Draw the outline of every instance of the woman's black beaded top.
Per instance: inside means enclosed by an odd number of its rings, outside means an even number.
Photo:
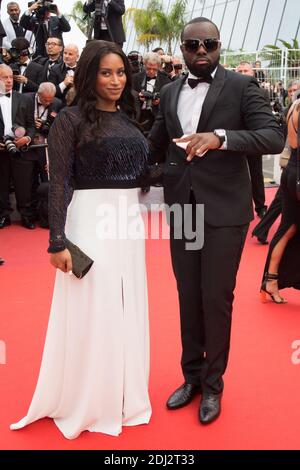
[[[101,127],[99,131],[99,137],[92,138],[82,145],[78,146],[80,130],[81,115],[78,107],[71,107],[63,110],[55,120],[49,134],[49,167],[50,175],[49,208],[50,242],[49,252],[57,252],[65,249],[65,236],[64,232],[67,209],[72,197],[74,189],[123,188],[132,188],[141,186],[141,180],[147,169],[148,147],[146,139],[136,127],[123,112],[119,111],[114,112],[98,111],[101,115]]]

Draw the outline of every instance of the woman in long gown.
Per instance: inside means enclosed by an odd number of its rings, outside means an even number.
[[[297,155],[299,124],[300,100],[297,100],[292,106],[287,117],[288,127],[288,141],[292,150],[289,162],[285,170],[282,175],[281,184],[283,203],[281,223],[271,242],[264,271],[264,277],[261,289],[262,299],[266,300],[268,294],[275,303],[286,303],[286,300],[279,294],[279,289],[290,287],[300,289],[300,200],[298,200],[296,193],[297,169]]]
[[[51,262],[57,269],[53,298],[44,351],[37,386],[27,415],[18,423],[11,425],[11,429],[19,429],[43,417],[51,417],[66,438],[73,439],[85,430],[118,436],[124,426],[131,426],[150,422],[151,408],[148,393],[149,355],[148,311],[144,243],[144,228],[138,204],[138,188],[147,163],[147,142],[131,119],[134,105],[131,93],[131,77],[130,66],[124,53],[113,42],[93,41],[86,46],[79,61],[75,76],[76,100],[77,105],[64,109],[55,120],[49,136],[50,182],[49,206]],[[66,237],[95,261],[87,276],[80,280],[70,273],[72,266],[71,256],[65,245]]]

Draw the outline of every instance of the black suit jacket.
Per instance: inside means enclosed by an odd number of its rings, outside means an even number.
[[[152,161],[165,161],[164,170],[164,186],[165,200],[168,205],[189,203],[190,193],[192,187],[197,203],[204,204],[206,222],[214,226],[232,226],[246,224],[253,218],[249,172],[245,155],[277,154],[281,152],[284,145],[283,135],[272,114],[271,110],[261,92],[255,79],[226,70],[219,65],[214,79],[206,96],[196,132],[211,132],[215,129],[226,129],[228,144],[227,150],[211,150],[202,158],[196,157],[189,163],[186,159],[186,152],[174,143],[171,139],[181,137],[183,133],[177,112],[178,99],[183,84],[187,77],[183,77],[164,87],[161,92],[160,112],[157,116],[149,136]]]
[[[67,74],[67,67],[64,62],[60,63],[60,64],[53,66],[50,72],[48,80],[53,83],[56,87],[56,96],[60,99],[64,100],[66,94],[70,88],[71,87],[68,87],[62,92],[59,86],[60,83],[63,82]]]
[[[140,72],[133,75],[132,79],[133,85],[133,89],[139,92],[144,88],[144,86],[146,78],[146,71],[144,70]],[[159,71],[158,70],[157,78],[156,78],[154,91],[159,92],[164,85],[171,83],[171,80],[165,72]]]
[[[122,21],[122,16],[125,12],[125,5],[124,0],[111,0],[108,6],[107,11],[107,15],[104,19],[111,37],[112,41],[120,44],[124,43],[126,40],[125,34]],[[86,2],[83,6],[83,11],[86,13],[90,13],[95,11],[95,0],[91,4],[87,5]],[[95,37],[97,37],[97,32],[100,28],[100,24],[96,19],[94,27],[95,33]]]
[[[25,93],[37,91],[39,86],[42,81],[43,67],[37,63],[35,62],[30,62],[26,68],[25,71],[24,75],[28,80],[27,84],[24,84],[22,88],[22,93]],[[17,91],[19,91],[19,85],[21,84],[15,83],[13,88]]]
[[[49,58],[39,56],[39,57],[36,58],[36,63],[37,63],[41,65],[43,69],[42,74],[42,80],[40,81],[44,82],[49,81],[49,77],[50,73],[49,68]],[[62,63],[62,57],[60,57],[57,62],[57,63],[51,66],[55,67],[54,66]]]
[[[69,32],[71,29],[70,25],[66,18],[63,15],[60,19],[56,16],[51,16],[49,20],[49,30],[47,31],[43,25],[38,22],[35,14],[30,16],[24,13],[20,20],[20,26],[26,29],[34,32],[36,40],[36,51],[35,55],[38,56],[39,55],[47,57],[47,55],[45,47],[45,43],[48,37],[51,36],[59,38],[63,41],[62,32]]]

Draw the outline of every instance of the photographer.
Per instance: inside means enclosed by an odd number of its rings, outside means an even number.
[[[27,160],[24,156],[27,152],[21,153],[18,151],[29,144],[34,133],[34,128],[33,121],[23,108],[24,104],[24,97],[20,94],[12,90],[13,84],[13,74],[11,69],[8,65],[0,64],[0,106],[1,110],[0,117],[0,155],[0,228],[3,228],[11,224],[10,215],[11,210],[9,198],[10,186],[11,179],[13,182],[17,204],[17,208],[21,215],[21,222],[23,226],[30,229],[34,228],[32,209],[31,206],[31,196],[34,167],[33,162]],[[18,133],[19,137],[15,137],[18,129]]]
[[[12,46],[9,52],[14,62],[10,64],[13,71],[14,85],[14,89],[20,93],[25,93],[37,91],[38,87],[42,80],[42,74],[43,70],[42,66],[30,60],[29,41],[23,37],[12,40]]]
[[[134,51],[130,51],[127,56],[130,63],[131,70],[133,75],[142,71],[143,69],[143,59],[141,55],[138,51],[132,50]]]
[[[124,0],[87,0],[83,6],[83,11],[89,15],[93,12],[95,12],[94,17],[94,39],[99,39],[117,43],[122,48],[124,42],[126,41],[125,34],[122,22],[122,16],[125,12],[125,5]]]
[[[40,56],[47,57],[47,52],[45,46],[48,37],[53,36],[57,37],[62,40],[62,32],[69,32],[71,29],[70,25],[66,18],[61,14],[57,6],[53,4],[53,0],[39,0],[39,1],[31,4],[30,1],[28,10],[22,15],[20,25],[26,29],[34,32],[36,40],[36,56]]]
[[[49,82],[44,82],[39,87],[37,93],[29,93],[25,96],[25,100],[20,112],[23,119],[22,112],[26,113],[34,123],[35,130],[32,139],[32,145],[40,145],[44,144],[51,126],[62,106],[61,100],[55,97],[56,92],[56,88],[54,84]],[[42,182],[48,181],[48,175],[47,175],[45,147],[37,148],[31,148],[30,145],[26,154],[26,158],[35,162],[35,176],[38,176],[38,180]]]
[[[56,96],[62,100],[64,105],[66,105],[66,96],[69,91],[74,85],[74,76],[77,63],[79,56],[79,52],[78,47],[74,44],[69,44],[64,48],[63,57],[63,61],[60,65],[55,65],[51,70],[49,76],[49,81],[53,83],[56,87]]]
[[[140,120],[145,134],[149,132],[151,128],[158,110],[159,102],[160,102],[159,95],[160,90],[165,84],[170,83],[170,80],[166,73],[159,70],[161,63],[161,59],[159,55],[155,53],[147,53],[144,57],[144,62],[145,70],[138,73],[133,76],[133,89],[139,93],[140,109],[141,107]]]
[[[173,81],[180,77],[184,72],[183,71],[183,65],[182,60],[178,57],[174,57],[167,55],[161,55],[162,63],[162,70],[167,74],[169,78]]]

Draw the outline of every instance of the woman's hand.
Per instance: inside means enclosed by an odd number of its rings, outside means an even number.
[[[72,261],[70,253],[68,249],[66,249],[62,251],[57,253],[52,253],[50,257],[50,261],[51,263],[54,267],[59,269],[65,273],[72,271]]]

